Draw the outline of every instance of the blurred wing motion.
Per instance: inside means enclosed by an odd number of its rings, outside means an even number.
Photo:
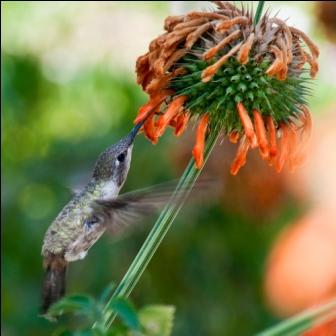
[[[182,202],[188,197],[189,193],[188,188],[183,188],[175,193],[176,183],[169,183],[167,184],[159,185],[144,189],[128,193],[123,194],[114,199],[106,200],[97,200],[91,205],[94,215],[102,220],[106,229],[113,234],[116,234],[121,232],[128,227],[140,222],[143,218],[152,215],[169,202],[174,203]],[[191,200],[202,194],[208,194],[211,185],[213,185],[210,180],[201,180],[193,186],[191,193]]]

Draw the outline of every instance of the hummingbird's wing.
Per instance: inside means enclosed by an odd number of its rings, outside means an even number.
[[[91,206],[94,215],[98,218],[103,218],[107,230],[114,234],[120,233],[126,228],[135,224],[145,217],[150,216],[160,209],[169,202],[175,203],[180,202],[187,198],[189,193],[188,188],[184,188],[178,192],[174,192],[176,187],[176,183],[168,183],[123,194],[114,199],[106,200],[95,200]],[[203,180],[196,183],[193,189],[193,195],[206,192],[209,187],[209,181],[205,181]]]

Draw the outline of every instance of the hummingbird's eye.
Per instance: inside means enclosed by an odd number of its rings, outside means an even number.
[[[84,226],[88,229],[92,228],[91,227],[99,222],[99,220],[97,216],[94,215],[90,217],[85,219],[84,222]]]
[[[120,162],[123,162],[125,159],[126,155],[126,151],[122,153],[117,156],[117,160]]]

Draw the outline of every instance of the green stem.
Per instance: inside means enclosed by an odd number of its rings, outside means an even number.
[[[113,297],[128,297],[139,280],[141,276],[172,224],[177,215],[182,207],[184,203],[202,170],[195,167],[194,161],[192,158],[186,168],[172,196],[171,200],[166,206],[161,213],[149,234],[127,272],[119,284],[103,310],[103,321],[97,321],[93,326],[94,329],[99,329],[103,331],[107,331],[111,325],[116,316],[110,307]],[[209,136],[206,142],[205,154],[205,163],[208,158],[217,140],[220,130],[214,130]],[[175,194],[181,194],[181,191],[188,190],[183,193],[183,199],[178,202],[174,202]]]
[[[182,176],[170,201],[161,213],[148,236],[128,270],[104,308],[102,320],[98,321],[93,325],[93,329],[98,329],[105,332],[109,329],[117,314],[110,308],[113,297],[128,297],[136,285],[145,269],[167,233],[173,222],[183,205],[197,179],[201,172],[201,169],[196,169],[193,158],[189,163]],[[211,133],[206,142],[205,157],[205,162],[206,162],[215,144],[221,129],[218,128]],[[259,21],[264,4],[264,1],[260,1],[256,13],[254,20],[254,25]],[[177,192],[179,195],[181,190],[187,190],[184,195],[183,200],[177,202],[173,202]]]
[[[254,25],[256,26],[259,21],[260,20],[263,9],[265,2],[266,1],[260,1],[259,0],[258,5],[254,18]]]
[[[288,319],[265,331],[257,334],[256,336],[280,336],[299,335],[300,333],[310,329],[312,326],[319,325],[323,323],[336,317],[336,300],[332,300],[332,301],[325,304],[317,307],[313,309],[308,310],[298,315]]]

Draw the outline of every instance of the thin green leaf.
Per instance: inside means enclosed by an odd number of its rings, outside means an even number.
[[[67,296],[63,298],[51,306],[48,311],[48,315],[54,316],[59,315],[66,313],[73,313],[78,314],[85,315],[89,317],[96,317],[97,309],[96,303],[94,299],[90,296],[83,294],[77,294],[75,295]]]
[[[111,295],[114,288],[115,288],[115,284],[114,283],[110,283],[103,291],[99,298],[98,302],[101,304],[106,304],[106,303]]]
[[[124,324],[132,330],[134,330],[138,331],[141,329],[141,325],[136,311],[132,304],[126,300],[122,298],[114,298],[111,303],[111,307],[115,313],[119,315]]]
[[[65,330],[60,330],[56,331],[51,335],[56,336],[102,336],[106,335],[96,330],[88,329],[84,329],[86,330],[73,331]]]

